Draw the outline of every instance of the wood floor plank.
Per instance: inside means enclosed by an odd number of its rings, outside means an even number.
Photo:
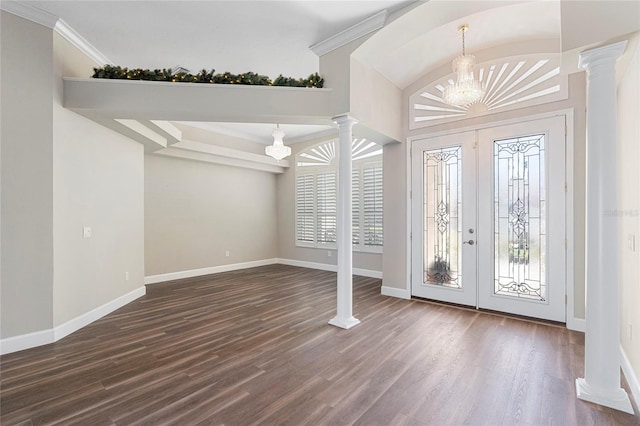
[[[574,379],[583,375],[584,335],[556,326],[419,300],[404,300],[380,295],[381,280],[354,276],[354,315],[363,322],[347,331],[326,324],[336,313],[336,273],[279,265],[269,266],[149,285],[145,296],[53,344],[0,357],[0,424],[5,425],[149,425],[168,424],[191,425],[399,425],[640,425],[640,418],[576,399]]]

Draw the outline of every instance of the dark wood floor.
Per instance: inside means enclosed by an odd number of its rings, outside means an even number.
[[[354,313],[363,323],[348,331],[326,325],[335,312],[335,273],[276,265],[148,286],[146,296],[56,343],[1,357],[1,425],[30,424],[126,425],[130,424],[321,425],[519,425],[638,425],[640,418],[576,400],[574,378],[582,376],[584,343],[582,334],[559,327],[430,303],[380,296],[380,280],[358,277],[354,279]]]

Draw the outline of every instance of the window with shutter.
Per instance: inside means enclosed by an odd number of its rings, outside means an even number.
[[[336,243],[337,213],[337,199],[336,174],[335,170],[330,172],[320,173],[316,174],[316,188],[317,208],[316,212],[317,224],[317,237],[316,242],[321,243]]]
[[[381,162],[376,164],[366,164],[363,169],[364,217],[364,245],[370,247],[383,246],[383,171]]]
[[[360,169],[358,168],[353,168],[352,173],[352,243],[355,247],[359,246],[360,242],[360,234],[361,230],[360,223],[360,211],[361,201],[360,186],[361,188]]]
[[[335,247],[337,236],[337,176],[336,141],[328,141],[307,148],[296,155],[296,224],[296,244],[307,247]],[[382,215],[382,148],[366,139],[354,139],[352,144],[353,166],[351,179],[352,185],[352,242],[354,250],[381,252],[383,240]]]
[[[314,178],[313,174],[305,174],[303,175],[298,175],[296,179],[296,239],[303,242],[314,243]]]

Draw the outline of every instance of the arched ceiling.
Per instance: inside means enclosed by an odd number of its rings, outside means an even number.
[[[400,89],[404,89],[421,76],[451,61],[461,53],[461,38],[457,29],[460,24],[466,23],[471,26],[465,37],[467,54],[513,43],[531,40],[557,40],[558,52],[560,51],[561,19],[559,0],[537,1],[452,1],[432,0],[421,5],[390,23],[355,51],[353,56],[365,65],[374,68]]]

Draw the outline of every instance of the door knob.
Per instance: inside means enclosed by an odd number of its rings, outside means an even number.
[[[463,245],[464,244],[474,245],[475,243],[475,241],[474,240],[471,240],[467,241],[463,241]]]

